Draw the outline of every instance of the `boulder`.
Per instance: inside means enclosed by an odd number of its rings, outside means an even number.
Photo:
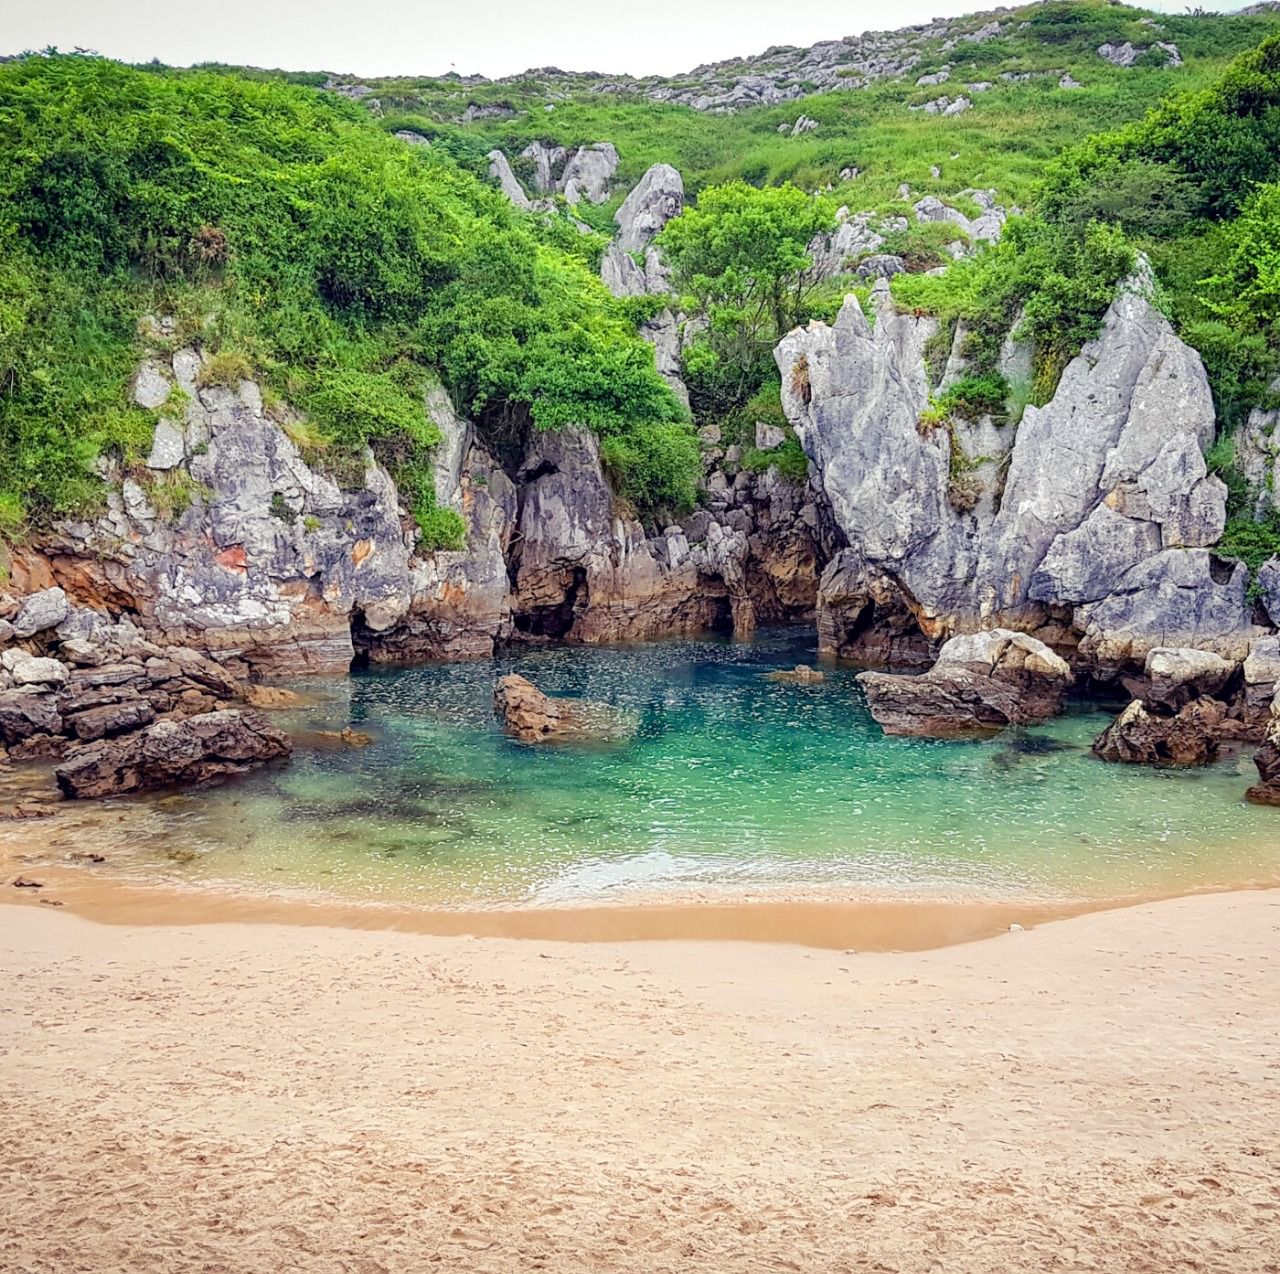
[[[1248,711],[1264,718],[1270,717],[1269,709],[1280,685],[1280,637],[1275,635],[1255,640],[1252,644],[1243,665],[1245,704]]]
[[[1093,752],[1105,761],[1165,766],[1186,766],[1203,765],[1215,759],[1219,753],[1222,726],[1227,714],[1226,706],[1214,699],[1202,698],[1186,704],[1173,714],[1149,707],[1140,700],[1134,700],[1093,744]]]
[[[96,798],[177,784],[194,784],[245,773],[271,760],[289,755],[293,747],[288,737],[259,714],[250,710],[223,710],[180,719],[166,719],[116,739],[104,739],[74,750],[55,768],[55,776],[64,796],[74,799]]]
[[[781,446],[785,441],[787,436],[785,431],[780,427],[762,422],[755,422],[755,445],[758,450],[772,450]]]
[[[63,726],[56,699],[52,694],[44,694],[26,690],[0,690],[0,743],[10,747],[19,742],[40,735],[59,735]]]
[[[560,178],[559,186],[568,204],[575,204],[584,198],[595,204],[603,203],[608,199],[609,185],[617,169],[619,160],[618,153],[612,143],[601,142],[579,148],[569,159]]]
[[[65,722],[66,728],[82,741],[90,742],[128,732],[151,723],[156,719],[156,711],[148,700],[136,694],[116,702],[90,708],[66,717]]]
[[[20,640],[24,640],[61,624],[68,614],[69,604],[64,590],[59,587],[52,587],[29,595],[23,602],[12,622],[13,636]]]
[[[506,156],[501,150],[496,149],[488,152],[489,168],[489,176],[497,182],[502,192],[514,206],[527,211],[532,207],[531,203],[513,172]]]
[[[1144,667],[1146,683],[1142,698],[1147,705],[1161,707],[1176,712],[1192,700],[1217,696],[1237,670],[1238,665],[1209,651],[1183,648],[1158,648],[1148,652]]]
[[[637,724],[632,716],[610,706],[583,700],[551,699],[526,679],[516,673],[500,678],[495,689],[494,701],[495,711],[509,735],[524,743],[582,741],[620,741],[634,736]]]
[[[1260,569],[1257,580],[1262,604],[1272,624],[1280,628],[1280,556],[1269,559]]]
[[[944,645],[933,668],[919,676],[870,672],[859,674],[872,716],[887,734],[933,737],[953,737],[997,731],[1011,724],[1036,724],[1056,714],[1073,679],[1068,663],[1037,639],[1011,630],[997,629],[953,638]]]
[[[1262,746],[1254,756],[1254,761],[1259,773],[1259,783],[1248,789],[1246,796],[1252,803],[1280,806],[1280,690],[1278,690],[1272,705],[1271,718]]]
[[[8,674],[15,686],[48,687],[61,686],[68,681],[70,675],[67,666],[53,658],[34,656],[20,648],[11,648],[0,654],[0,665]]]

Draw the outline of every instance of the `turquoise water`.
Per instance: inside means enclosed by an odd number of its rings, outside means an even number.
[[[1171,772],[1105,765],[1088,751],[1108,715],[1082,706],[1046,726],[976,743],[886,739],[871,720],[853,670],[829,667],[820,686],[773,684],[763,674],[816,659],[811,634],[785,630],[748,643],[701,640],[607,649],[547,648],[504,660],[362,674],[298,687],[322,700],[283,719],[290,728],[338,729],[350,723],[375,735],[375,745],[359,750],[301,748],[291,763],[210,792],[116,803],[116,864],[133,876],[458,905],[529,903],[552,905],[664,893],[804,893],[818,889],[875,897],[1073,899],[1145,895],[1214,886],[1268,883],[1280,879],[1280,814],[1242,801],[1253,768],[1245,757],[1199,771]],[[632,709],[641,723],[634,741],[613,747],[524,747],[502,736],[491,713],[493,682],[511,669],[520,671],[549,693],[584,696]]]

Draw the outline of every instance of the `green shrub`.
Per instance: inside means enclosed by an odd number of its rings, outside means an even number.
[[[459,512],[451,508],[434,507],[415,509],[415,518],[419,532],[419,549],[428,552],[446,550],[457,551],[466,547],[467,524]]]

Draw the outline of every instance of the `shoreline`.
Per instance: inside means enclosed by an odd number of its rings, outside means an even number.
[[[1075,918],[1191,898],[1277,891],[1280,882],[1203,888],[1167,894],[1075,900],[955,899],[872,897],[816,888],[773,893],[751,890],[680,894],[662,893],[604,902],[588,901],[563,905],[448,906],[367,901],[198,887],[132,884],[117,877],[93,877],[93,868],[30,864],[26,878],[40,881],[42,888],[16,888],[10,883],[0,893],[0,906],[64,912],[100,925],[146,927],[239,924],[414,934],[442,938],[506,939],[581,944],[667,942],[782,944],[825,950],[884,953],[924,952],[986,940],[1016,928],[1027,930]]]

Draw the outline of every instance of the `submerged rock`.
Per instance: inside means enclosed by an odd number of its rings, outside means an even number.
[[[95,798],[172,785],[201,783],[247,772],[272,760],[289,755],[293,747],[288,737],[258,713],[250,710],[223,710],[180,719],[169,718],[118,739],[105,739],[75,750],[55,768],[55,777],[64,795],[73,799]]]
[[[631,715],[609,705],[582,700],[553,699],[544,694],[527,679],[517,674],[510,674],[500,679],[495,689],[494,701],[495,711],[508,734],[524,743],[587,741],[618,741],[633,737],[638,724]]]
[[[944,737],[996,731],[1012,724],[1036,724],[1056,714],[1073,679],[1068,663],[1037,639],[1009,630],[998,629],[954,638],[944,645],[934,666],[926,674],[915,676],[869,672],[860,674],[872,716],[887,734]]]
[[[820,684],[825,681],[825,674],[807,665],[798,665],[792,670],[777,670],[766,674],[766,680],[787,684],[801,684],[805,685]]]

